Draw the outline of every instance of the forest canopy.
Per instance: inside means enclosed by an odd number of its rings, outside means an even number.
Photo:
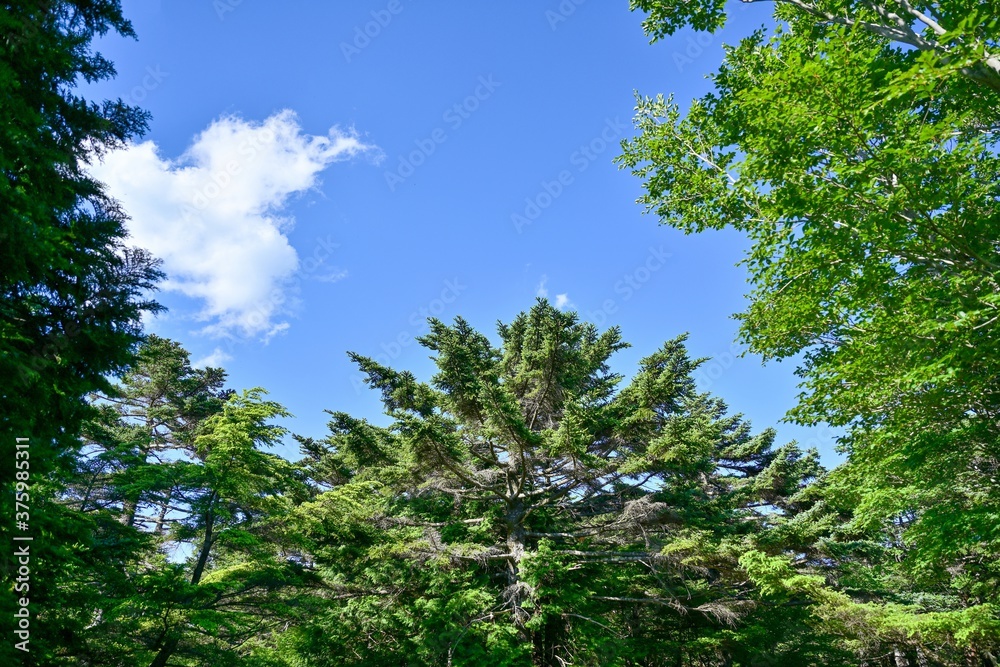
[[[633,130],[616,158],[587,152],[583,165],[611,159],[642,189],[639,204],[662,224],[688,234],[731,229],[748,240],[741,266],[750,289],[737,334],[751,356],[792,363],[802,389],[787,421],[838,428],[841,463],[824,467],[818,452],[758,426],[696,378],[710,359],[691,355],[683,325],[648,347],[626,371],[627,343],[610,310],[589,323],[562,292],[549,299],[545,275],[527,309],[484,333],[464,317],[419,317],[422,335],[400,335],[430,358],[430,371],[407,370],[384,345],[347,353],[383,414],[358,416],[335,390],[326,395],[327,433],[298,434],[290,409],[262,387],[232,388],[226,369],[192,356],[182,343],[148,329],[156,286],[179,289],[154,254],[131,243],[128,211],[89,168],[147,131],[149,114],[122,100],[91,101],[80,90],[114,77],[115,65],[94,46],[104,36],[136,37],[117,0],[9,3],[0,8],[0,173],[0,422],[3,426],[4,593],[0,609],[11,624],[0,650],[3,665],[126,667],[404,665],[608,665],[626,667],[886,666],[1000,667],[1000,124],[1000,5],[965,1],[776,0],[771,22],[727,47],[706,93],[689,102],[655,90],[637,93]],[[686,30],[715,33],[727,27],[733,5],[719,0],[630,0],[634,21],[654,43]],[[288,171],[370,149],[351,133],[301,140],[309,154]],[[239,228],[247,236],[284,238],[278,207],[249,205],[277,227]],[[562,171],[544,190],[550,204],[582,176]],[[378,34],[403,10],[393,3],[371,16]],[[336,246],[326,237],[307,272],[317,270]],[[163,160],[157,168],[193,174],[198,164]],[[441,309],[466,290],[446,282]],[[440,128],[430,135],[433,151],[450,136]],[[312,276],[329,285],[344,277],[336,272]],[[494,89],[467,99],[485,106]],[[268,321],[265,342],[283,328]],[[577,4],[561,4],[563,21]]]

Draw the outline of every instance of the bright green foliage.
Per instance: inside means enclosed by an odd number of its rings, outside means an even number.
[[[150,649],[155,653],[150,667],[172,664],[249,664],[256,649],[265,650],[269,637],[294,606],[286,597],[307,584],[308,578],[299,565],[279,558],[292,500],[303,492],[292,465],[280,457],[261,450],[278,443],[285,430],[269,422],[289,415],[279,404],[263,399],[263,390],[255,389],[232,395],[219,412],[206,419],[194,443],[194,457],[185,463],[178,492],[182,506],[167,541],[176,545],[190,545],[192,554],[183,579],[177,582],[157,623],[159,633]]]
[[[381,426],[335,411],[325,440],[300,439],[307,459],[299,466],[266,451],[286,434],[274,421],[290,415],[260,389],[231,393],[221,369],[195,369],[178,344],[152,335],[140,346],[139,316],[159,308],[145,297],[160,275],[148,253],[125,247],[125,215],[86,174],[85,163],[143,131],[146,115],[118,101],[94,105],[73,94],[75,84],[113,76],[113,65],[89,49],[95,35],[133,33],[117,2],[7,2],[0,13],[0,424],[9,461],[16,437],[31,437],[31,606],[31,653],[0,644],[0,664],[49,665],[320,667],[346,665],[595,665],[705,667],[867,665],[996,667],[1000,662],[1000,242],[998,127],[1000,72],[997,2],[776,0],[776,25],[729,49],[712,92],[683,113],[669,98],[639,99],[636,136],[619,160],[646,184],[642,202],[665,223],[691,232],[732,226],[748,235],[752,305],[740,316],[744,341],[766,358],[799,358],[804,390],[793,419],[844,427],[848,463],[824,474],[814,453],[775,444],[771,429],[756,434],[718,399],[696,391],[682,336],[645,358],[629,383],[610,371],[609,358],[626,343],[542,301],[500,329],[497,346],[460,318],[450,326],[435,320],[421,343],[434,353],[438,371],[428,382],[353,355],[384,403],[389,425]],[[723,0],[631,0],[654,41],[686,25],[716,31],[725,21]],[[0,612],[11,619],[13,586],[6,586]],[[9,471],[0,510],[12,517]]]
[[[999,5],[993,1],[959,0],[937,1],[911,0],[774,0],[777,18],[807,26],[821,25],[867,33],[916,55],[923,68],[911,74],[933,89],[935,75],[944,72],[958,72],[977,84],[1000,92],[1000,59],[997,55],[998,40],[996,30]],[[687,25],[697,30],[716,32],[726,21],[725,0],[630,0],[630,8],[648,13],[642,25],[654,42]],[[747,3],[764,0],[740,0]]]
[[[143,612],[151,612],[160,593],[174,589],[179,573],[176,567],[168,564],[159,549],[173,516],[168,509],[181,502],[177,487],[181,464],[179,454],[192,446],[195,433],[209,415],[220,410],[225,398],[222,369],[192,370],[187,353],[179,345],[153,335],[143,344],[121,382],[106,394],[92,396],[98,415],[84,425],[84,440],[54,509],[63,523],[80,527],[74,540],[63,545],[72,566],[51,573],[49,578],[66,597],[63,604],[42,607],[38,618],[62,628],[58,655],[67,662],[86,661],[103,664],[116,660],[123,664],[143,664],[134,654],[143,632]]]
[[[912,664],[935,664],[939,665],[988,664],[997,653],[997,638],[1000,634],[996,605],[985,601],[981,587],[977,596],[970,595],[969,580],[983,577],[992,565],[974,557],[952,565],[950,573],[938,564],[928,570],[915,565],[926,557],[920,544],[906,538],[917,512],[906,513],[885,525],[879,521],[862,521],[867,517],[856,510],[860,493],[836,470],[822,484],[814,486],[809,493],[825,498],[812,508],[812,516],[800,515],[798,525],[787,528],[800,531],[799,538],[806,542],[811,535],[815,544],[801,548],[814,572],[822,572],[832,587],[824,589],[795,571],[778,585],[795,588],[821,603],[813,607],[814,621],[828,633],[842,637],[842,646],[853,653],[859,661],[871,660],[896,652]],[[968,656],[981,656],[982,664]]]
[[[100,414],[85,426],[86,439],[70,482],[58,505],[62,520],[83,527],[76,543],[66,546],[72,567],[51,576],[66,606],[43,609],[42,619],[63,629],[46,664],[112,664],[125,666],[275,664],[276,631],[310,608],[315,577],[303,568],[294,531],[287,525],[293,505],[307,497],[301,474],[287,460],[262,450],[277,443],[285,431],[271,422],[288,413],[257,389],[239,394],[223,389],[225,374],[220,368],[192,369],[187,351],[171,341],[151,335],[118,385],[108,394],[93,397]]]
[[[755,434],[740,416],[728,416],[721,400],[696,392],[691,374],[701,362],[689,359],[679,337],[643,360],[638,373],[625,388],[606,363],[612,353],[625,347],[616,328],[603,333],[542,301],[499,330],[500,348],[459,318],[452,327],[433,319],[421,344],[436,353],[437,373],[429,384],[354,354],[372,387],[379,390],[392,425],[381,427],[334,412],[331,436],[322,442],[303,440],[315,479],[334,487],[300,510],[314,544],[312,551],[332,591],[326,613],[300,629],[295,645],[305,665],[387,664],[608,665],[748,664],[803,628],[796,607],[760,608],[737,558],[769,525],[780,524],[799,509],[795,494],[819,471],[814,452],[805,454],[792,445],[775,448],[773,430]],[[746,634],[756,634],[757,644],[747,645]]]
[[[195,436],[205,419],[220,410],[228,395],[223,389],[225,373],[219,368],[193,369],[190,365],[188,353],[176,343],[151,334],[140,349],[135,362],[123,375],[121,384],[111,393],[94,397],[101,415],[89,423],[86,430],[87,445],[79,459],[72,490],[81,513],[99,508],[113,511],[124,525],[162,534],[165,528],[165,518],[175,494],[181,461],[173,461],[178,453],[195,454]]]
[[[899,561],[892,575],[856,589],[858,600],[916,594],[908,611],[933,613],[949,607],[975,625],[956,625],[949,642],[981,641],[978,650],[997,645],[996,617],[1000,546],[1000,442],[997,417],[1000,412],[1000,226],[996,64],[997,6],[978,3],[781,3],[776,15],[784,23],[769,37],[760,32],[729,49],[712,94],[694,102],[685,115],[672,100],[641,98],[636,119],[639,136],[627,142],[620,162],[643,179],[647,192],[641,201],[665,223],[689,231],[734,226],[754,242],[746,262],[752,286],[751,305],[741,316],[743,340],[766,358],[802,357],[803,396],[791,416],[802,423],[826,422],[847,428],[848,463],[833,473],[830,490],[843,510],[840,538],[870,540],[885,553],[868,564]],[[666,34],[707,8],[705,3],[633,3],[654,13],[646,27],[654,36]],[[894,35],[872,25],[897,22],[907,16]],[[893,578],[909,583],[893,592]]]

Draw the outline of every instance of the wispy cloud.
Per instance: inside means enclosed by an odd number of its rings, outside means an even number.
[[[548,280],[547,275],[542,275],[539,283],[536,289],[536,296],[540,298],[548,298],[548,290],[546,284]]]
[[[331,272],[326,274],[313,276],[313,279],[319,281],[319,282],[332,283],[338,282],[348,277],[349,273],[346,269]]]
[[[197,368],[222,367],[228,361],[232,360],[232,356],[227,353],[217,346],[212,353],[192,362],[192,367]]]
[[[289,327],[281,318],[287,311],[286,285],[299,266],[299,257],[286,235],[295,221],[283,213],[292,197],[317,186],[319,174],[331,164],[373,149],[352,132],[333,127],[325,136],[305,134],[293,112],[285,110],[257,123],[232,115],[216,120],[194,138],[189,148],[177,159],[162,158],[155,143],[149,141],[107,154],[102,162],[91,166],[95,176],[107,184],[109,193],[121,202],[131,218],[129,226],[133,244],[147,248],[163,261],[167,278],[163,289],[177,291],[200,302],[196,318],[205,323],[203,332],[218,336],[256,336],[266,339]]]
[[[536,296],[540,298],[548,298],[549,292],[547,285],[548,279],[548,275],[542,275],[539,283],[536,289]],[[567,293],[555,294],[554,306],[559,309],[573,306]]]

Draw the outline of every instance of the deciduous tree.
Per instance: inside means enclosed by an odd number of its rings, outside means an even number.
[[[803,392],[791,418],[807,424],[826,422],[847,429],[842,445],[850,460],[832,474],[831,484],[852,516],[844,533],[899,546],[900,576],[927,586],[892,632],[903,634],[947,609],[954,617],[951,642],[963,636],[971,651],[995,650],[1000,511],[997,477],[1000,472],[1000,363],[1000,215],[996,67],[997,7],[987,2],[789,2],[776,3],[776,25],[728,48],[711,94],[693,102],[686,114],[670,98],[640,98],[636,118],[638,136],[627,142],[620,163],[642,178],[646,192],[641,200],[662,222],[690,232],[731,226],[746,233],[753,244],[745,261],[752,287],[751,304],[740,317],[743,340],[766,358],[799,358]],[[721,3],[633,2],[648,11],[647,30],[656,38],[688,22],[700,29],[716,29],[723,19]],[[933,596],[952,591],[947,606]],[[856,598],[870,599],[871,592],[861,589]]]

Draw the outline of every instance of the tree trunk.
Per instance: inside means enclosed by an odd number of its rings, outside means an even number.
[[[214,538],[214,504],[217,498],[216,492],[212,492],[209,498],[208,507],[205,517],[205,533],[196,564],[191,577],[190,585],[197,585],[202,577],[209,557]],[[179,643],[179,637],[174,636],[169,638],[163,643],[154,660],[150,663],[149,667],[165,667],[170,658],[176,650]]]
[[[170,502],[172,495],[172,489],[166,493],[167,495],[161,507],[161,510],[158,516],[157,522],[154,529],[154,534],[161,535],[163,531],[163,527],[165,520],[165,516],[168,511]]]
[[[99,477],[104,472],[105,465],[102,465],[89,479],[83,499],[81,501],[79,510],[81,513],[86,512],[86,507],[90,500],[91,495]]]
[[[179,643],[179,637],[171,637],[165,641],[154,659],[150,664],[149,667],[165,667],[170,658],[175,651]]]
[[[208,507],[205,517],[205,533],[202,544],[195,567],[192,574],[191,585],[197,585],[202,576],[207,563],[214,540],[214,503],[217,498],[217,494],[213,491],[209,499]]]
[[[129,498],[123,501],[123,506],[122,523],[129,528],[134,527],[137,510],[138,500]]]
[[[122,523],[130,528],[134,527],[140,494],[136,493],[123,500],[123,512]],[[140,449],[141,460],[144,465],[148,459],[151,451],[149,446]],[[152,420],[148,417],[146,425],[152,433]]]
[[[527,638],[528,632],[523,628],[528,619],[528,614],[523,608],[525,585],[520,576],[520,563],[523,559],[525,552],[526,532],[523,523],[525,512],[523,501],[519,498],[509,501],[505,521],[507,525],[507,535],[506,546],[511,557],[508,563],[508,592],[509,600],[513,610],[513,617],[516,625]]]

